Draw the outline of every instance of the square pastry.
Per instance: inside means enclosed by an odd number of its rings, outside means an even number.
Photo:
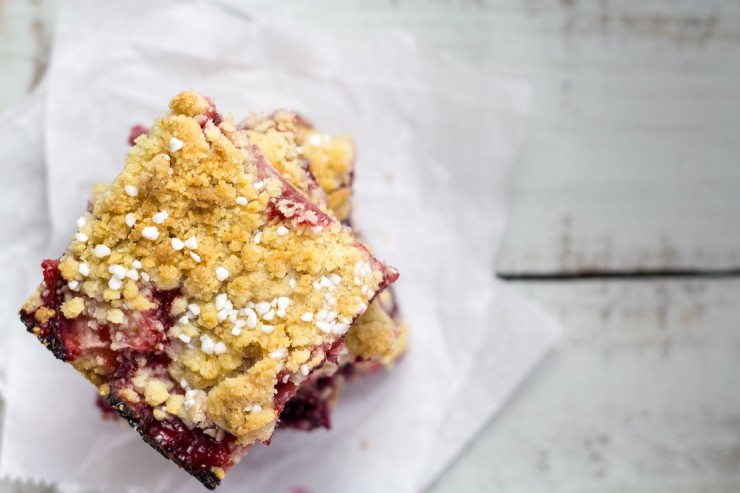
[[[43,261],[44,281],[23,306],[20,316],[29,330],[60,359],[69,362],[98,388],[111,406],[135,428],[150,445],[213,489],[255,442],[269,442],[283,408],[305,381],[329,362],[337,363],[348,330],[380,293],[399,276],[396,270],[377,260],[346,226],[313,200],[311,190],[291,185],[301,181],[300,172],[289,180],[285,171],[274,168],[247,132],[221,116],[209,99],[186,91],[172,99],[169,112],[135,140],[121,174],[94,201],[90,211],[77,221],[78,230],[61,259]]]

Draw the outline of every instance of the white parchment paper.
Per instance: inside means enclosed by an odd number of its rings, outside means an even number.
[[[413,328],[409,353],[393,372],[376,375],[347,387],[329,432],[278,432],[269,448],[256,446],[243,463],[233,467],[220,492],[291,492],[300,487],[313,492],[415,492],[429,483],[489,419],[545,352],[558,332],[553,321],[506,290],[492,278],[494,253],[504,225],[506,173],[523,128],[529,93],[527,84],[511,78],[478,76],[418,46],[411,37],[393,32],[365,41],[338,39],[231,8],[200,2],[128,2],[121,6],[89,1],[66,2],[61,11],[47,90],[28,104],[21,116],[7,115],[8,122],[37,119],[14,134],[34,142],[32,151],[9,142],[3,166],[37,169],[19,203],[35,202],[6,218],[21,233],[33,220],[37,233],[0,257],[16,264],[13,305],[2,313],[16,333],[7,374],[5,419],[0,461],[0,475],[58,483],[70,491],[90,487],[110,491],[202,491],[202,487],[150,449],[125,425],[100,421],[92,400],[95,392],[71,368],[57,361],[12,318],[23,297],[40,278],[40,269],[28,269],[44,255],[58,256],[68,240],[93,183],[110,180],[120,169],[131,124],[146,123],[165,110],[169,97],[190,87],[214,97],[220,109],[240,117],[251,111],[287,107],[309,116],[322,130],[353,133],[359,150],[356,178],[356,223],[378,254],[402,271],[397,288],[403,312]]]

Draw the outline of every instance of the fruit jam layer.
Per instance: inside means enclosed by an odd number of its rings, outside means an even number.
[[[95,375],[106,380],[111,391],[107,399],[99,398],[98,405],[109,420],[114,412],[126,419],[142,436],[146,441],[166,457],[189,471],[209,487],[215,487],[219,482],[213,472],[214,468],[228,469],[246,449],[237,445],[234,436],[227,434],[217,439],[196,428],[189,429],[180,418],[170,415],[161,420],[155,419],[151,407],[143,403],[131,405],[119,397],[124,390],[134,388],[132,380],[137,370],[144,367],[154,376],[172,381],[168,373],[170,360],[166,353],[168,331],[175,321],[170,312],[171,304],[180,291],[153,291],[151,296],[157,307],[143,313],[135,325],[128,326],[126,331],[112,331],[109,324],[101,324],[92,318],[81,317],[71,320],[64,317],[61,309],[64,285],[59,269],[59,261],[47,259],[42,262],[45,287],[41,295],[42,308],[53,311],[53,315],[42,324],[37,321],[34,313],[21,312],[21,317],[27,326],[58,358],[74,365],[93,361]],[[118,350],[111,349],[111,340],[115,338]]]

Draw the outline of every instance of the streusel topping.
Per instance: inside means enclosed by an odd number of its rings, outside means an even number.
[[[152,291],[178,291],[169,311],[178,321],[167,333],[166,351],[172,360],[169,379],[155,381],[141,376],[141,386],[130,399],[142,399],[196,426],[215,424],[238,437],[242,443],[269,438],[276,418],[273,398],[278,380],[300,382],[311,369],[323,363],[328,347],[347,332],[352,321],[362,313],[384,283],[384,271],[346,228],[303,197],[269,166],[255,144],[260,138],[238,129],[231,119],[222,119],[209,100],[190,91],[177,95],[170,103],[171,112],[154,124],[149,135],[141,135],[129,152],[124,170],[94,204],[93,210],[78,221],[79,229],[58,268],[69,289],[62,309],[67,319],[83,316],[102,323],[124,327],[139,324],[143,313],[156,309],[158,302]],[[271,135],[271,145],[262,145],[275,161],[297,162],[289,141],[276,145],[284,136]]]
[[[319,132],[305,120],[286,110],[278,110],[268,116],[253,114],[239,125],[247,129],[252,141],[259,142],[259,147],[270,160],[271,164],[290,180],[295,187],[309,195],[331,215],[342,221],[348,220],[351,212],[351,187],[355,154],[353,140],[348,136],[337,136]],[[364,314],[350,327],[346,340],[346,346],[351,356],[365,360],[377,360],[390,365],[398,355],[405,351],[407,327],[398,321],[394,320],[379,305],[381,300],[376,300]],[[311,167],[308,174],[298,163],[301,158],[306,159]]]
[[[296,140],[300,150],[300,154],[311,162],[311,169],[318,183],[328,196],[328,205],[340,221],[346,221],[350,216],[351,208],[353,169],[355,157],[355,150],[354,143],[351,137],[346,135],[332,135],[319,132],[304,122],[297,127]]]

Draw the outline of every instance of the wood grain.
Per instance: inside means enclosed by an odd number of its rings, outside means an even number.
[[[536,90],[529,129],[512,175],[510,225],[499,257],[498,272],[508,275],[595,272],[647,272],[679,270],[730,269],[740,267],[740,230],[734,226],[740,212],[737,198],[740,193],[740,140],[734,137],[740,121],[740,4],[731,0],[646,0],[638,3],[609,0],[323,0],[311,2],[288,0],[279,3],[260,1],[254,7],[268,14],[281,15],[331,32],[361,36],[400,27],[481,70],[504,70],[530,75]],[[39,0],[4,0],[0,7],[0,109],[20,97],[38,80],[47,59],[52,4]]]
[[[740,359],[740,333],[737,329],[737,301],[740,297],[740,281],[594,281],[574,282],[514,283],[518,290],[554,313],[563,323],[564,333],[555,350],[500,414],[431,491],[437,493],[466,491],[519,493],[530,492],[649,493],[740,492],[740,393],[736,392],[737,363]]]
[[[530,126],[512,176],[510,225],[499,260],[498,272],[509,275],[596,272],[660,272],[678,270],[731,269],[740,267],[740,230],[734,226],[740,214],[740,168],[737,164],[740,140],[733,137],[740,123],[740,4],[732,1],[689,1],[653,0],[634,2],[561,0],[497,1],[397,1],[389,9],[379,1],[324,2],[322,8],[291,6],[291,15],[340,30],[367,31],[395,25],[413,31],[423,39],[484,70],[508,69],[531,76],[536,90]],[[338,12],[329,19],[325,14],[329,4]]]

